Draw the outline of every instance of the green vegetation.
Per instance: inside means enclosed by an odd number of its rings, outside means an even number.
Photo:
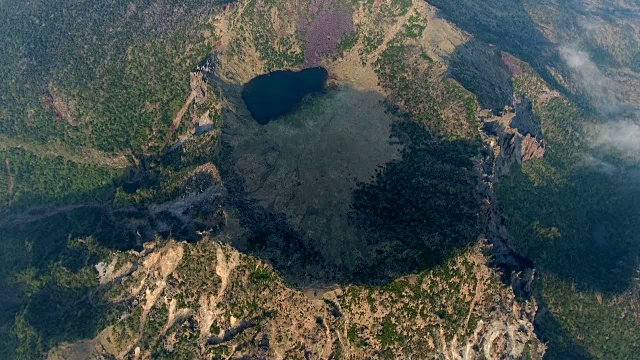
[[[352,286],[347,289],[341,302],[342,308],[348,315],[350,323],[346,334],[351,346],[365,347],[369,339],[368,334],[369,320],[374,319],[373,333],[385,356],[392,358],[419,356],[423,357],[434,352],[431,342],[443,335],[445,341],[451,341],[456,337],[473,335],[480,321],[487,322],[494,315],[506,320],[497,313],[508,312],[503,306],[509,306],[501,301],[510,301],[507,289],[499,280],[497,273],[493,273],[488,277],[479,278],[477,274],[483,274],[478,258],[486,248],[474,247],[461,254],[450,258],[442,264],[408,277],[399,279],[383,287]],[[477,288],[479,280],[482,284],[482,300],[473,302],[474,311],[469,313],[471,307],[473,290]]]
[[[358,41],[359,37],[359,33],[358,31],[354,31],[352,32],[347,34],[342,38],[337,47],[337,57],[340,57],[353,48]]]
[[[535,102],[534,111],[541,119],[546,146],[545,158],[528,162],[511,170],[511,175],[499,184],[497,191],[501,203],[509,220],[508,229],[514,237],[517,250],[532,260],[544,276],[542,289],[538,294],[540,303],[548,306],[548,314],[544,308],[539,320],[541,331],[550,340],[549,355],[562,357],[567,354],[585,352],[597,357],[603,356],[605,349],[616,352],[615,358],[633,358],[637,353],[640,343],[629,336],[640,331],[637,321],[627,317],[615,319],[614,313],[622,314],[634,297],[623,296],[633,287],[640,247],[637,241],[640,225],[634,218],[640,198],[640,189],[636,183],[615,177],[583,164],[590,151],[581,125],[585,123],[584,115],[565,100],[557,98],[543,104]],[[533,75],[527,74],[515,80],[516,93],[535,99],[538,86]],[[596,304],[597,296],[606,299],[619,298],[619,304],[609,306]],[[614,158],[607,158],[622,169],[626,166],[623,162]]]
[[[11,193],[0,202],[0,209],[7,206],[10,198],[14,206],[22,208],[43,203],[57,203],[93,199],[104,196],[110,191],[113,180],[120,175],[120,171],[90,164],[80,164],[69,161],[59,156],[53,157],[39,155],[17,148],[12,148],[7,150],[0,150],[0,159],[9,162],[11,170],[10,174],[6,169],[0,170],[0,177],[6,177],[11,176],[13,181],[13,188]]]
[[[575,339],[587,349],[595,358],[632,359],[636,358],[640,342],[638,306],[638,285],[637,280],[633,287],[633,292],[625,295],[615,296],[594,292],[577,292],[570,282],[563,281],[554,276],[548,276],[543,279],[542,295],[548,301],[547,305],[552,313],[556,316],[561,327],[568,335]]]
[[[363,54],[370,54],[380,47],[384,41],[384,33],[380,31],[381,32],[376,32],[372,34],[366,34],[363,38]]]
[[[566,178],[566,185],[537,186],[519,169],[513,169],[511,177],[499,187],[499,193],[510,220],[510,227],[520,250],[546,270],[575,282],[580,288],[607,291],[623,291],[627,286],[636,266],[635,257],[639,250],[632,234],[640,229],[632,220],[634,209],[640,199],[640,195],[636,189],[618,184],[606,175],[593,173],[589,171],[577,171]]]
[[[25,317],[24,313],[16,315],[15,324],[13,330],[13,334],[17,340],[12,345],[17,344],[17,348],[0,348],[4,351],[1,353],[6,355],[11,354],[19,359],[34,359],[43,358],[44,348],[41,340],[37,332],[29,323]]]
[[[412,55],[421,58],[423,53],[420,48],[412,45],[405,33],[401,34],[393,40],[383,52],[374,65],[382,86],[391,92],[391,100],[397,104],[402,104],[401,111],[407,113],[414,119],[426,125],[437,133],[445,136],[450,139],[477,139],[478,135],[475,127],[477,104],[473,95],[456,83],[445,79],[440,76],[431,62],[424,68],[424,63],[418,64],[412,59]],[[445,118],[445,113],[452,113],[456,115]]]
[[[213,243],[208,242],[200,242],[194,246],[186,247],[184,253],[182,263],[176,272],[172,277],[172,283],[181,288],[180,301],[187,306],[192,306],[198,302],[202,293],[215,293],[220,284],[220,280],[217,276],[213,276],[216,272],[215,266],[216,260],[216,251],[211,251]]]
[[[213,51],[214,36],[210,25],[202,21],[216,5],[200,0],[154,4],[143,1],[121,2],[34,1],[28,4],[9,0],[0,2],[0,11],[6,16],[1,24],[0,87],[0,208],[2,212],[0,228],[0,284],[7,294],[0,297],[0,357],[34,359],[44,356],[43,352],[60,342],[92,337],[108,320],[113,310],[97,287],[94,265],[110,252],[98,244],[117,247],[128,242],[127,233],[115,231],[111,202],[127,207],[175,195],[187,172],[209,155],[188,145],[157,172],[162,185],[143,184],[140,199],[117,195],[114,202],[114,187],[124,188],[121,182],[130,180],[124,173],[121,155],[128,155],[140,159],[160,151],[173,134],[170,128],[173,118],[189,94],[189,72]],[[90,235],[96,235],[80,245],[71,239],[82,239]],[[180,161],[186,161],[181,168],[171,168]]]
[[[477,151],[476,143],[461,140],[445,141],[434,138],[424,126],[410,120],[396,126],[394,131],[407,140],[406,146],[401,152],[401,159],[388,163],[384,169],[376,174],[375,183],[363,183],[352,195],[352,219],[357,227],[366,231],[368,246],[385,255],[380,261],[384,264],[395,264],[403,271],[413,271],[430,268],[441,263],[476,240],[480,229],[478,213],[480,205],[475,194],[475,176],[471,159]],[[379,266],[373,266],[370,277],[380,273]]]
[[[199,331],[193,322],[167,330],[168,305],[159,301],[144,318],[141,305],[110,301],[125,292],[123,283],[110,289],[100,288],[94,264],[110,261],[118,248],[127,249],[140,244],[146,224],[159,222],[179,236],[182,215],[211,225],[219,204],[204,209],[191,206],[176,215],[167,210],[154,214],[145,208],[204,192],[217,184],[217,170],[210,165],[218,135],[206,134],[165,153],[165,147],[191,128],[185,120],[177,130],[171,124],[190,92],[189,71],[215,51],[220,35],[208,19],[225,0],[150,1],[36,1],[1,0],[3,19],[0,26],[0,141],[0,289],[0,358],[39,359],[61,342],[90,338],[107,325],[117,323],[114,334],[118,340],[141,335],[139,346],[153,351],[152,358],[197,358],[199,354]],[[374,231],[367,243],[386,260],[367,270],[378,275],[391,268],[401,273],[426,268],[415,281],[399,280],[380,288],[350,288],[344,308],[352,309],[357,300],[375,313],[393,309],[378,318],[382,358],[426,349],[423,339],[436,325],[407,334],[404,325],[419,317],[443,325],[447,342],[459,328],[470,334],[481,319],[482,310],[469,314],[468,286],[477,284],[471,263],[455,267],[451,259],[467,250],[480,233],[477,179],[472,159],[479,151],[476,119],[478,103],[499,111],[514,93],[534,100],[534,110],[542,120],[547,156],[516,168],[496,188],[519,252],[532,259],[543,276],[536,293],[543,310],[539,324],[550,341],[552,355],[583,351],[596,357],[635,358],[640,350],[637,279],[640,225],[637,220],[638,184],[584,168],[583,113],[561,97],[545,102],[533,98],[541,91],[527,75],[513,81],[499,50],[507,50],[527,60],[550,84],[555,81],[548,71],[558,60],[520,2],[506,6],[504,0],[450,2],[431,0],[446,16],[480,40],[457,49],[450,62],[452,81],[443,79],[440,67],[417,42],[424,34],[426,21],[415,14],[381,54],[385,29],[348,33],[337,46],[342,55],[361,40],[363,56],[378,54],[374,67],[395,114],[409,119],[394,128],[407,146],[400,157],[354,193],[354,224]],[[242,57],[248,43],[267,71],[304,65],[304,42],[299,33],[273,21],[261,2],[248,0],[240,8],[238,34],[224,50]],[[247,259],[225,283],[229,287],[219,305],[239,319],[255,319],[255,328],[236,335],[245,343],[260,332],[261,320],[272,315],[264,295],[282,282],[269,266]],[[218,250],[211,241],[186,245],[183,261],[167,281],[180,308],[199,309],[202,294],[217,294],[221,283],[216,266]],[[385,16],[405,16],[413,3],[409,0],[392,0],[373,10]],[[625,65],[605,48],[593,45],[587,50],[597,62],[613,67]],[[281,232],[291,254],[304,253],[292,229]],[[363,328],[353,324],[347,330],[348,341],[366,347]],[[630,55],[629,68],[640,72],[640,53]],[[497,296],[498,278],[491,278],[486,296]],[[216,356],[229,356],[233,350],[221,344],[213,350]],[[125,171],[117,161],[125,156],[136,165]],[[217,335],[226,324],[215,321],[209,329]],[[250,240],[267,241],[268,230]],[[276,221],[261,213],[262,225]],[[623,166],[616,158],[605,160]],[[170,330],[175,338],[163,335]]]
[[[66,145],[78,150],[84,147],[94,147],[111,152],[126,150],[142,151],[151,142],[163,141],[172,119],[188,94],[188,73],[211,49],[202,32],[195,29],[190,16],[198,8],[196,0],[182,5],[186,12],[179,17],[164,17],[169,12],[175,13],[172,6],[156,8],[156,14],[144,10],[149,7],[143,2],[111,5],[100,3],[66,1],[54,4],[37,0],[28,6],[15,1],[5,1],[1,5],[8,18],[2,25],[4,32],[16,35],[1,38],[4,51],[0,59],[0,67],[11,77],[2,81],[0,105],[4,118],[0,125],[0,132],[14,138],[35,142],[64,141]],[[160,106],[152,112],[144,110],[157,102]],[[150,22],[164,25],[150,28],[143,25]],[[51,17],[60,18],[59,22],[46,21]]]
[[[272,275],[270,270],[268,269],[260,268],[251,273],[250,277],[252,281],[259,283],[266,282],[270,280],[271,280]]]
[[[486,109],[492,109],[495,114],[501,113],[506,105],[512,105],[514,89],[512,85],[511,74],[509,70],[502,60],[501,53],[497,49],[489,47],[489,45],[478,41],[472,41],[458,47],[451,57],[449,64],[449,70],[450,76],[461,84],[462,86],[476,95],[482,107]]]
[[[402,341],[402,336],[397,332],[397,328],[393,321],[390,317],[386,317],[383,322],[379,336],[381,342],[383,347],[387,347],[396,343]]]
[[[158,344],[159,339],[158,336],[164,329],[167,324],[168,318],[168,308],[165,304],[156,306],[150,311],[145,324],[144,325],[144,330],[142,339],[138,343],[141,349],[154,349]]]
[[[206,169],[199,174],[195,173],[199,166],[207,164],[210,160],[210,154],[217,145],[218,137],[213,133],[207,133],[186,141],[179,149],[159,156],[148,156],[141,160],[149,166],[144,167],[132,168],[116,182],[116,189],[112,200],[114,207],[123,208],[130,206],[147,206],[153,203],[162,203],[197,190],[203,190],[212,185],[215,181],[210,174],[206,173]]]
[[[407,38],[416,39],[422,37],[423,32],[426,28],[426,19],[421,18],[419,15],[414,14],[409,18],[409,22],[403,27],[404,34]]]
[[[228,50],[231,54],[240,55],[239,50],[245,46],[245,42],[249,41],[257,51],[261,59],[266,65],[265,70],[268,72],[278,69],[291,68],[297,68],[302,66],[304,62],[304,43],[297,32],[283,36],[276,29],[277,24],[274,24],[274,20],[257,4],[256,0],[248,0],[242,9],[241,18],[237,32],[242,35],[235,38],[230,45]],[[278,3],[269,4],[278,8]],[[279,39],[278,44],[274,44],[274,39]],[[290,11],[282,8],[281,11],[285,12]]]
[[[139,155],[161,149],[169,136],[172,118],[180,109],[189,93],[189,72],[212,51],[213,38],[207,35],[208,28],[196,22],[194,16],[205,2],[198,0],[153,6],[142,1],[114,4],[67,1],[58,2],[36,1],[26,5],[14,0],[1,2],[0,9],[8,17],[0,25],[3,34],[13,34],[1,38],[0,70],[6,75],[0,82],[0,135],[9,139],[0,152],[1,161],[8,160],[15,175],[13,192],[9,195],[9,175],[6,169],[0,170],[0,208],[6,207],[10,200],[15,206],[22,207],[36,203],[65,202],[96,197],[96,193],[109,188],[112,181],[121,173],[93,155],[100,149],[107,158],[132,153]]]
[[[100,247],[93,238],[78,240],[69,240],[66,246],[54,247],[54,253],[45,257],[39,256],[40,246],[27,245],[26,259],[13,264],[19,265],[21,261],[23,269],[4,281],[3,288],[13,290],[26,304],[17,314],[10,334],[3,334],[0,348],[8,358],[38,359],[43,357],[45,351],[62,341],[72,341],[92,337],[109,322],[117,307],[104,300],[101,292],[97,291],[97,276],[92,264],[105,259],[108,253],[105,249]],[[17,342],[17,348],[11,349],[6,345]],[[10,316],[3,313],[3,323],[7,320],[4,316]]]
[[[551,45],[536,23],[532,20],[524,1],[487,0],[482,2],[471,0],[452,1],[448,0],[427,0],[430,4],[438,8],[445,17],[461,29],[471,34],[482,43],[498,45],[499,49],[514,55],[530,64],[552,87],[562,89],[548,69],[561,66],[560,60],[556,53],[555,46]],[[488,88],[484,90],[490,93],[493,89]]]
[[[393,0],[388,3],[385,2],[381,7],[381,13],[390,15],[395,17],[404,16],[409,10],[412,4],[412,0]]]
[[[349,341],[353,344],[357,344],[359,340],[357,332],[357,328],[355,325],[351,325],[348,330],[347,334]]]
[[[588,52],[591,58],[594,62],[600,66],[602,66],[614,68],[620,66],[617,60],[607,49],[600,47],[596,45],[592,45],[588,47]]]
[[[79,176],[92,173],[85,169],[101,169],[92,165],[78,164],[56,158],[38,158],[13,148],[10,160],[49,161],[44,169],[55,170],[62,176],[33,174],[26,171],[44,168],[12,166],[12,174],[17,179],[16,184],[32,183],[31,187],[41,192],[25,192],[33,197],[15,197],[24,203],[38,195],[48,202],[57,201],[61,203],[60,208],[46,207],[21,213],[11,213],[0,226],[3,235],[0,244],[0,285],[9,291],[1,299],[3,307],[0,317],[1,324],[14,324],[13,329],[0,327],[0,357],[14,358],[21,349],[35,349],[40,355],[24,355],[24,358],[38,358],[45,352],[62,341],[72,341],[92,337],[109,322],[114,311],[123,311],[108,299],[120,296],[121,288],[97,290],[97,273],[93,266],[100,261],[110,262],[113,248],[130,249],[136,241],[128,238],[127,222],[145,218],[145,211],[117,210],[109,205],[115,200],[111,185],[105,186],[99,197],[88,197],[95,185]],[[195,166],[206,158],[215,141],[215,136],[204,135],[182,145],[185,152],[178,152],[176,159],[170,156],[145,159],[154,165],[145,169],[141,168],[118,181],[120,192],[126,187],[139,181],[142,189],[152,195],[136,204],[146,206],[151,201],[160,201],[211,186],[212,174],[199,174],[189,177]],[[215,289],[218,284],[210,279],[215,253],[208,263],[190,262],[188,252],[182,270],[187,288],[195,292],[207,288]],[[128,317],[118,335],[122,339],[137,330],[136,317]],[[182,295],[181,304],[194,303],[198,298],[197,294],[186,291]],[[63,195],[46,192],[47,184],[33,183],[47,177],[58,181],[48,185]],[[86,202],[78,205],[64,205],[74,199]],[[51,199],[43,196],[54,194],[60,197]],[[118,264],[123,265],[125,260],[118,257]],[[72,171],[79,172],[78,176],[71,176]],[[104,170],[105,177],[113,172]]]

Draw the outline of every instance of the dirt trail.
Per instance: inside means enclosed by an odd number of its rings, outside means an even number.
[[[413,11],[408,11],[405,15],[396,18],[394,24],[386,29],[384,38],[381,45],[376,48],[369,58],[368,63],[370,66],[376,62],[381,55],[383,51],[387,49],[389,45],[396,37],[400,32],[409,20],[413,14]]]
[[[476,304],[481,301],[484,294],[485,281],[486,277],[486,272],[481,270],[481,271],[478,277],[476,287],[474,292],[474,296],[469,307],[469,311],[465,321],[464,329],[468,329],[469,322],[474,311]]]
[[[11,167],[10,162],[8,158],[6,158],[5,161],[8,177],[8,205],[10,206],[12,205],[13,197],[13,193],[15,185],[15,181],[13,176],[11,172]]]
[[[59,156],[67,160],[80,164],[89,164],[102,166],[115,169],[123,169],[129,166],[129,162],[124,154],[111,154],[90,148],[81,148],[77,150],[70,149],[58,143],[53,143],[39,144],[34,142],[20,141],[0,134],[0,149],[4,149],[17,148],[25,150],[38,155],[45,156],[55,157]]]
[[[27,212],[16,214],[8,214],[5,212],[0,212],[0,228],[25,224],[49,217],[59,214],[83,208],[99,208],[105,206],[95,202],[92,203],[78,204],[55,207],[49,206],[43,206],[31,208]]]
[[[192,91],[182,107],[179,112],[175,116],[171,126],[171,134],[173,134],[180,126],[182,119],[187,111],[192,102],[195,100],[196,96],[196,91]]]

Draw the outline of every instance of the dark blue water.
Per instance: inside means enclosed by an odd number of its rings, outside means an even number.
[[[242,97],[253,118],[259,123],[263,125],[271,121],[289,113],[297,109],[305,95],[323,90],[328,77],[328,73],[326,69],[321,67],[315,67],[299,71],[281,70],[258,76],[253,79],[243,86]]]

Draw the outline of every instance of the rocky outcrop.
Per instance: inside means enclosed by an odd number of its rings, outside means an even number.
[[[178,354],[190,358],[330,359],[334,358],[357,359],[377,358],[506,359],[526,358],[541,359],[545,349],[534,333],[532,320],[536,310],[535,302],[517,300],[510,288],[500,283],[498,271],[488,266],[487,245],[482,242],[439,267],[418,274],[403,277],[384,287],[348,286],[330,290],[310,289],[306,292],[288,287],[269,265],[206,237],[200,243],[156,242],[146,244],[144,251],[119,255],[128,261],[121,267],[136,270],[127,272],[121,280],[102,284],[111,287],[112,301],[132,304],[129,309],[117,315],[110,325],[94,339],[60,346],[49,353],[51,359],[118,358],[147,359]],[[114,272],[122,272],[117,265]]]
[[[521,164],[533,159],[544,157],[545,149],[544,140],[535,137],[531,134],[523,134],[516,128],[511,127],[512,122],[517,114],[507,111],[501,116],[493,116],[486,111],[481,114],[481,119],[483,123],[483,130],[494,153],[494,175],[498,178],[508,173],[512,165],[517,163]]]
[[[208,91],[206,82],[203,73],[200,71],[190,72],[190,88],[193,94],[195,94],[195,100],[196,104],[201,105],[206,101],[207,97],[207,91]]]
[[[537,158],[543,158],[545,150],[544,143],[540,142],[531,136],[527,135],[521,138],[520,151],[520,158],[522,163]]]
[[[494,189],[494,185],[504,177],[515,164],[522,164],[528,161],[544,157],[545,149],[542,133],[533,113],[529,102],[525,99],[513,103],[516,109],[522,110],[523,114],[513,113],[510,107],[506,107],[504,113],[500,116],[494,116],[487,110],[481,112],[480,118],[483,123],[482,132],[491,150],[488,156],[484,159],[483,176],[485,186],[483,195],[487,201],[485,209],[485,234],[488,240],[492,244],[493,264],[502,270],[502,281],[511,285],[514,292],[518,297],[526,299],[530,297],[535,274],[535,269],[532,261],[518,254],[513,248],[513,240],[507,229],[507,220],[500,210]]]

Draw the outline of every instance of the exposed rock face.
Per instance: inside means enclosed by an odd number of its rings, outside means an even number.
[[[502,213],[498,205],[497,197],[494,191],[494,185],[497,180],[496,174],[485,173],[485,179],[484,195],[487,201],[484,214],[485,230],[485,235],[488,241],[492,246],[492,265],[501,269],[503,282],[510,284],[516,296],[522,299],[528,299],[531,294],[533,281],[535,277],[535,269],[532,261],[518,254],[513,248],[513,239],[506,227],[507,220]],[[493,157],[491,156],[484,161],[492,163]],[[488,168],[493,170],[490,164]]]
[[[486,245],[480,244],[433,270],[401,278],[382,288],[351,286],[329,290],[308,290],[307,294],[288,287],[267,264],[210,239],[205,239],[197,244],[176,243],[149,243],[141,253],[121,254],[128,261],[114,272],[123,274],[121,280],[109,279],[100,286],[111,286],[112,301],[130,303],[131,307],[93,340],[60,346],[49,354],[51,359],[120,358],[147,359],[178,354],[192,358],[328,359],[333,358],[361,359],[370,358],[512,359],[527,357],[540,360],[545,348],[533,332],[532,320],[536,310],[535,302],[518,302],[509,287],[501,284],[497,271],[487,266]]]
[[[521,164],[530,160],[543,157],[545,151],[544,140],[538,139],[530,134],[523,134],[517,129],[510,126],[516,114],[507,112],[500,117],[492,117],[485,112],[486,119],[482,116],[484,132],[491,138],[489,142],[494,151],[495,161],[494,170],[495,174],[498,178],[507,173],[514,163]]]
[[[210,163],[206,163],[195,168],[179,182],[177,190],[180,195],[176,198],[161,202],[150,204],[144,209],[138,209],[134,211],[127,207],[117,208],[109,214],[110,218],[116,215],[116,224],[126,237],[134,237],[139,246],[146,241],[153,241],[157,235],[166,236],[172,233],[182,239],[194,241],[198,239],[201,232],[216,232],[224,226],[226,217],[222,208],[223,197],[225,190],[216,167]],[[180,146],[189,147],[191,143],[187,142]],[[131,183],[135,185],[135,174],[134,179]],[[144,168],[139,171],[144,173]]]
[[[195,100],[196,104],[201,105],[206,101],[207,97],[207,87],[203,73],[200,71],[190,72],[190,87],[193,94],[195,94]]]
[[[530,135],[526,135],[525,137],[521,138],[520,151],[520,158],[522,163],[537,158],[543,158],[545,150],[544,148],[544,144],[538,141]]]
[[[524,99],[514,103],[515,108],[521,110],[521,114],[510,112],[508,106],[502,116],[494,116],[487,110],[483,111],[480,117],[483,122],[482,130],[492,151],[485,159],[485,163],[483,171],[486,188],[484,195],[487,200],[485,219],[486,223],[485,232],[486,237],[493,247],[493,265],[501,268],[503,275],[503,281],[510,284],[515,294],[522,298],[529,298],[531,294],[531,288],[535,275],[534,265],[530,260],[519,255],[513,248],[513,239],[506,228],[507,220],[500,210],[494,190],[494,186],[502,177],[506,175],[514,164],[522,164],[533,159],[542,158],[545,152],[543,136],[529,102]],[[512,59],[511,66],[519,66],[517,60]]]

